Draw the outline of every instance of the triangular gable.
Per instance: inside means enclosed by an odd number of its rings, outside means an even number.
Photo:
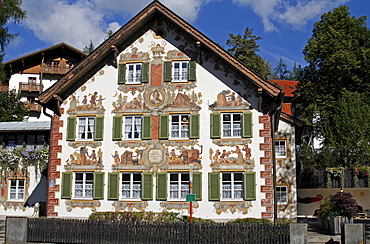
[[[116,66],[117,57],[127,46],[131,44],[133,35],[138,35],[138,33],[143,33],[150,28],[150,24],[153,19],[157,17],[162,17],[173,24],[195,40],[201,49],[206,49],[212,53],[246,77],[254,84],[269,96],[274,97],[278,96],[281,90],[271,83],[263,79],[248,68],[211,40],[181,18],[158,1],[154,1],[150,4],[97,48],[87,57],[83,60],[73,69],[47,90],[38,96],[38,102],[44,106],[52,110],[60,116],[59,105],[91,77],[107,64]]]

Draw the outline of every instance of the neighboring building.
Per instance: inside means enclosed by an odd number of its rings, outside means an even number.
[[[1,166],[0,183],[0,216],[13,215],[45,215],[46,191],[46,185],[39,182],[46,182],[46,176],[41,175],[40,169],[36,172],[34,166],[24,168],[23,165],[34,165],[36,158],[42,155],[46,157],[49,145],[51,120],[51,115],[48,116],[43,113],[41,104],[35,103],[35,98],[43,91],[47,89],[79,62],[86,54],[64,43],[61,43],[50,47],[21,57],[4,63],[5,70],[7,75],[7,80],[0,83],[0,91],[7,91],[10,89],[14,89],[22,95],[21,101],[26,103],[30,111],[29,116],[25,117],[24,121],[16,122],[0,122],[0,162]],[[38,185],[36,195],[39,196],[37,201],[29,201],[37,185]],[[7,158],[11,158],[16,157],[20,160],[13,162],[7,162]],[[29,208],[26,206],[33,206],[37,202],[38,208]],[[16,164],[15,169],[9,170]]]
[[[4,69],[7,75],[7,80],[1,83],[0,90],[3,91],[14,89],[22,95],[21,101],[26,103],[29,110],[29,119],[33,121],[40,121],[51,120],[43,114],[41,105],[36,103],[35,98],[58,80],[61,76],[65,74],[70,70],[80,61],[86,56],[86,54],[64,43],[55,45],[15,59],[4,63]]]
[[[251,217],[272,219],[275,215],[283,218],[296,219],[295,144],[294,121],[288,116],[283,116],[279,123],[280,110],[283,100],[281,89],[258,76],[220,47],[159,2],[155,0],[78,64],[71,71],[38,97],[38,102],[53,112],[48,182],[47,216],[87,218],[94,211],[174,211],[189,215],[189,205],[185,196],[191,192],[197,195],[193,205],[194,216],[222,220]],[[273,138],[275,130],[278,139]],[[277,148],[275,160],[275,144]],[[274,194],[276,199],[274,208]]]

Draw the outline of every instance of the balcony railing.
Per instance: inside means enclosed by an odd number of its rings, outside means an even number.
[[[26,107],[28,108],[30,112],[36,112],[40,113],[42,109],[42,106],[40,104],[32,103],[26,103]]]
[[[72,67],[68,66],[51,65],[44,65],[41,67],[41,71],[42,73],[55,74],[64,74],[68,72]]]
[[[0,84],[0,91],[9,91],[9,86],[1,86]]]
[[[40,92],[40,94],[43,90],[43,86],[42,84],[28,83],[19,83],[19,91],[37,92]]]

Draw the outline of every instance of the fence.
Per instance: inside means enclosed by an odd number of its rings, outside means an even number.
[[[251,244],[282,244],[289,243],[290,231],[288,223],[245,223],[241,224],[213,223],[155,222],[102,221],[94,220],[46,219],[32,218],[27,220],[27,242],[69,243],[159,243],[163,244],[172,243],[185,243],[200,244],[205,243],[224,244],[231,243],[236,244],[240,243]]]

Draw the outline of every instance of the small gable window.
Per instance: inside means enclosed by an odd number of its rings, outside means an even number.
[[[136,63],[132,64],[127,64],[126,67],[126,84],[141,84],[142,80],[142,64],[140,63]]]
[[[252,112],[245,112],[243,113],[211,113],[211,124],[210,129],[212,139],[229,138],[252,138]]]
[[[286,140],[275,140],[275,149],[276,157],[279,158],[286,158],[287,156],[286,144]]]
[[[276,186],[276,190],[277,204],[280,205],[287,205],[288,203],[288,187],[285,185],[278,185]]]
[[[194,61],[173,61],[169,62],[165,62],[164,67],[164,81],[167,82],[184,82],[195,81],[196,79],[196,62]]]
[[[145,62],[143,63],[133,63],[119,64],[118,69],[118,84],[132,85],[136,85],[149,82],[149,63]]]
[[[94,117],[79,117],[78,120],[78,124],[77,129],[78,127],[77,138],[79,140],[93,140],[94,133],[94,129],[95,123]]]

